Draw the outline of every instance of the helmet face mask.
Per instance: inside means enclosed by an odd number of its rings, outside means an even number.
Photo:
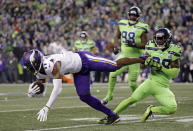
[[[129,25],[130,24],[136,24],[139,20],[141,13],[141,11],[138,7],[134,6],[133,7],[132,6],[128,12]]]
[[[88,35],[87,32],[83,31],[80,33],[80,39],[82,43],[86,43],[87,39],[88,39]]]
[[[25,52],[23,58],[24,68],[33,73],[36,75],[40,70],[41,68],[43,59],[43,55],[40,51],[36,50],[30,50],[32,51]]]
[[[157,46],[159,49],[163,49],[169,47],[170,43],[172,39],[172,35],[170,31],[168,30],[170,29],[165,28],[161,28],[157,30],[154,36],[154,41]]]

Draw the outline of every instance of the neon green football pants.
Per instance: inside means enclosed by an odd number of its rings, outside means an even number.
[[[133,91],[138,87],[137,80],[138,77],[140,72],[140,64],[132,64],[134,65],[125,66],[118,70],[114,72],[110,72],[108,86],[108,92],[106,97],[114,96],[113,95],[113,93],[115,85],[117,80],[117,76],[119,75],[126,70],[128,70],[128,82],[131,92],[135,92]],[[121,55],[116,59],[119,59],[125,56]]]
[[[122,111],[128,107],[128,106],[141,100],[151,95],[152,96],[156,99],[161,106],[152,107],[151,109],[153,113],[166,114],[170,114],[175,113],[177,109],[177,105],[174,94],[172,92],[169,88],[169,85],[167,85],[167,86],[157,82],[150,79],[148,79],[138,87],[133,93],[130,98],[124,100],[118,105],[114,111],[117,113],[121,112]]]

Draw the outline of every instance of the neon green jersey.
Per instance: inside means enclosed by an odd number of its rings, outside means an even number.
[[[155,43],[153,42],[155,41],[149,41],[146,46],[145,49],[146,52],[153,57],[154,61],[155,60],[162,65],[162,69],[163,68],[168,71],[172,69],[170,68],[169,67],[169,63],[172,61],[174,61],[180,58],[181,54],[181,49],[178,45],[170,44],[169,48],[164,51],[163,51],[157,47]],[[171,78],[172,77],[168,75],[161,70],[162,71],[151,70],[151,72],[148,77],[149,78],[165,85],[169,85],[169,82]],[[175,71],[174,73],[176,73]]]
[[[88,51],[93,53],[92,50],[93,47],[95,47],[95,44],[93,40],[88,40],[84,43],[81,42],[81,40],[77,40],[77,42],[76,40],[74,45],[76,46],[74,47],[78,49],[78,51]]]
[[[126,46],[126,41],[130,39],[131,41],[132,39],[132,42],[137,44],[141,44],[141,37],[142,33],[144,33],[145,31],[145,33],[149,32],[149,28],[147,24],[139,22],[134,25],[129,25],[129,24],[128,20],[120,20],[118,23],[121,34],[121,51],[124,55],[128,57],[128,56],[133,57],[138,57],[142,55],[143,51],[142,49],[139,49],[131,47]]]

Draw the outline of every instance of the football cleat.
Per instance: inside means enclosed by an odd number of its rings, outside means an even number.
[[[107,123],[107,117],[105,117],[103,118],[96,122],[99,124],[103,124]]]
[[[146,122],[147,119],[151,116],[152,116],[152,113],[151,109],[153,106],[154,105],[149,105],[146,110],[142,117],[141,122]]]
[[[120,121],[120,117],[116,114],[117,115],[112,115],[107,117],[107,122],[104,124],[108,125],[112,124],[112,125],[119,122]]]
[[[108,102],[112,100],[113,98],[113,96],[109,96],[111,97],[106,97],[100,102],[105,105],[109,103]]]

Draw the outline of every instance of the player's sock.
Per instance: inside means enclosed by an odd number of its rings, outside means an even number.
[[[166,114],[166,115],[175,113],[177,108],[176,106],[172,107],[162,106],[158,106],[156,107],[152,107],[151,110],[153,113]]]
[[[136,101],[136,100],[131,97],[129,97],[129,98],[124,100],[118,105],[114,111],[115,113],[119,113],[126,109],[127,107],[128,109],[128,106],[138,101]]]
[[[93,96],[92,96],[89,94],[85,95],[81,95],[80,98],[82,101],[86,103],[93,108],[102,112],[109,116],[110,115],[114,115],[116,114],[100,102],[100,100],[99,100]]]
[[[116,83],[117,77],[116,78],[115,74],[110,73],[108,87],[108,91],[106,96],[103,100],[103,101],[107,101],[108,104],[108,100],[109,101],[113,99],[113,91]]]

